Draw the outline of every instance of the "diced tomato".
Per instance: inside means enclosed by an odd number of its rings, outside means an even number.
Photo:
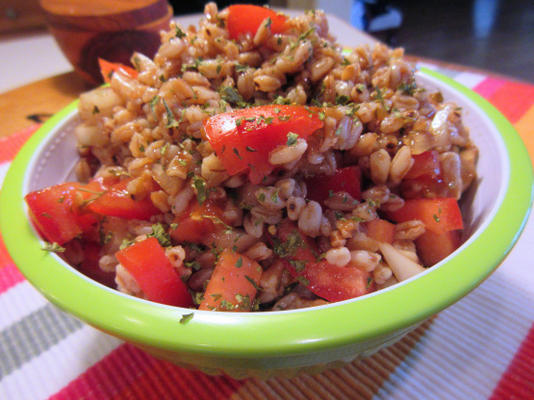
[[[299,232],[293,224],[287,223],[282,223],[277,231],[281,242],[281,246],[287,254],[282,254],[282,260],[292,276],[297,278],[311,291],[317,295],[329,301],[334,302],[350,299],[374,291],[375,287],[368,272],[352,265],[341,267],[330,264],[326,261],[319,261],[315,255],[317,253],[314,242],[309,238]]]
[[[105,83],[110,83],[112,74],[118,72],[133,78],[137,77],[138,73],[135,69],[120,63],[111,62],[98,58],[99,65],[101,74]]]
[[[293,133],[304,139],[323,126],[316,109],[302,106],[276,105],[267,105],[252,108],[242,109],[215,115],[204,121],[204,128],[207,138],[229,174],[235,175],[248,170],[250,182],[257,184],[276,167],[269,163],[269,153],[278,146],[288,143],[288,134]]]
[[[395,229],[395,225],[385,220],[378,218],[375,219],[362,224],[366,230],[366,234],[371,238],[379,242],[392,243],[394,238]]]
[[[437,234],[429,230],[428,230],[415,241],[418,254],[425,266],[430,266],[437,263],[449,255],[459,247],[461,243],[460,236],[460,232],[456,230],[449,231],[441,234]]]
[[[82,233],[82,227],[77,219],[76,190],[80,185],[75,183],[64,183],[29,193],[25,196],[25,200],[29,208],[32,221],[36,227],[46,240],[57,243],[61,245],[71,240],[75,237]]]
[[[138,219],[147,220],[152,216],[162,213],[159,209],[155,207],[148,196],[143,199],[136,200],[127,192],[127,186],[130,180],[123,180],[113,185],[107,189],[103,189],[102,193],[96,193],[86,207],[92,212],[101,215],[118,217],[128,219]]]
[[[407,179],[414,179],[418,178],[425,177],[435,178],[441,176],[441,171],[439,159],[439,153],[434,150],[430,151],[427,151],[417,155],[412,156],[414,162],[412,166],[403,178]]]
[[[209,235],[222,227],[224,222],[222,209],[214,202],[208,200],[201,205],[195,199],[191,203],[189,207],[180,215],[176,217],[174,221],[177,225],[170,233],[171,237],[178,242],[183,242],[200,243]]]
[[[206,288],[202,301],[199,307],[202,310],[235,311],[250,311],[256,295],[262,272],[261,266],[256,262],[243,255],[226,248],[221,254]]]
[[[287,29],[286,18],[285,16],[270,9],[264,7],[252,5],[230,5],[228,9],[227,27],[231,39],[238,39],[240,36],[248,33],[253,37],[256,33],[263,20],[267,18],[271,19],[270,29],[273,34],[285,32]]]
[[[156,238],[151,237],[143,241],[138,242],[116,253],[116,257],[121,264],[135,279],[147,299],[156,302],[176,306],[188,307],[192,305],[192,299],[185,284],[179,277],[176,271],[172,266],[163,249]]]
[[[306,180],[307,188],[308,192],[307,197],[322,204],[328,197],[337,192],[346,192],[351,195],[354,199],[359,200],[361,197],[361,172],[359,166],[351,166],[339,169],[332,175],[319,175]]]
[[[448,193],[448,189],[442,178],[439,157],[439,152],[432,150],[413,156],[414,163],[404,178],[401,184],[401,192],[403,197],[407,199],[420,198],[447,197]]]
[[[387,213],[388,217],[395,222],[403,222],[416,219],[421,220],[425,225],[426,229],[431,231],[437,234],[441,234],[452,230],[463,229],[463,224],[461,212],[457,202],[454,198],[437,198],[433,199],[415,199],[407,200],[402,208],[396,211]]]

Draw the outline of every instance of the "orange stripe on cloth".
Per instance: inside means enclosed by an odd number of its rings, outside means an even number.
[[[20,149],[28,139],[40,126],[39,124],[35,124],[31,126],[10,136],[0,138],[0,162],[11,161],[15,156]]]
[[[534,105],[532,105],[520,119],[516,122],[514,126],[523,140],[531,158],[532,162],[534,166]]]
[[[488,99],[491,103],[513,123],[516,123],[534,103],[534,85],[515,82],[506,82],[493,93]]]
[[[522,343],[514,357],[493,392],[490,400],[519,399],[534,399],[534,323],[525,339]]]

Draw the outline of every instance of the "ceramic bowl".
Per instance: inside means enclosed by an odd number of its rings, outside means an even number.
[[[479,285],[500,263],[512,247],[524,225],[532,203],[533,181],[531,163],[520,138],[506,119],[478,95],[450,79],[432,71],[417,72],[417,79],[422,86],[441,90],[445,99],[455,101],[464,111],[465,123],[470,129],[472,139],[480,150],[477,181],[462,200],[466,226],[466,240],[460,248],[444,260],[417,276],[384,290],[354,299],[314,308],[274,312],[229,313],[184,309],[154,303],[120,293],[87,278],[55,255],[41,250],[42,242],[30,224],[23,198],[28,192],[72,178],[72,172],[77,159],[73,129],[78,121],[75,102],[47,122],[28,142],[14,161],[5,181],[0,200],[0,222],[6,245],[17,266],[31,283],[54,304],[98,329],[132,343],[157,357],[212,374],[225,373],[235,378],[252,377],[268,377],[274,374],[292,374],[303,370],[311,372],[367,356],[396,341],[423,321],[457,301]],[[194,314],[187,323],[180,323],[182,315]]]

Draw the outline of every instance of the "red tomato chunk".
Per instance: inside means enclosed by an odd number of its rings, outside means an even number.
[[[425,225],[426,229],[438,234],[442,234],[452,230],[463,229],[463,223],[460,209],[456,200],[452,198],[437,198],[435,199],[417,199],[407,200],[402,208],[396,211],[387,213],[391,220],[395,222],[403,222],[417,219],[422,221]]]
[[[263,106],[237,110],[212,116],[204,122],[204,128],[207,138],[229,174],[234,175],[247,171],[252,183],[257,184],[276,167],[269,163],[269,153],[278,146],[287,144],[289,140],[288,134],[293,133],[301,138],[305,138],[324,126],[317,111],[309,107],[281,105],[268,105]]]
[[[186,286],[179,276],[177,272],[172,266],[163,249],[156,238],[151,237],[141,242],[138,242],[116,253],[117,259],[128,272],[133,276],[148,300],[165,304],[177,306],[188,307],[192,305],[192,300]]]
[[[252,5],[233,5],[228,7],[228,13],[227,26],[229,33],[231,39],[238,39],[240,35],[250,34],[253,38],[261,24],[266,18],[270,18],[270,25],[269,27],[272,34],[281,33],[287,30],[286,20],[287,18],[283,15],[264,7]]]
[[[316,201],[322,204],[327,198],[331,197],[334,193],[341,192],[345,192],[352,196],[355,200],[360,200],[361,196],[361,172],[359,167],[355,166],[352,166],[339,169],[332,175],[319,175],[306,180],[308,192],[308,198]]]

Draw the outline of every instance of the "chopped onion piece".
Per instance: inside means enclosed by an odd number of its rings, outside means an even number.
[[[405,280],[425,270],[422,266],[415,262],[411,260],[407,257],[401,253],[390,244],[381,242],[379,245],[380,250],[384,258],[388,264],[396,278],[400,281]]]

